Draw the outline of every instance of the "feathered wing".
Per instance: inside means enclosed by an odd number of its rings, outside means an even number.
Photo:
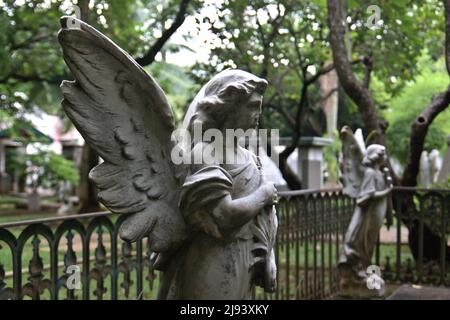
[[[340,165],[341,173],[341,181],[344,187],[342,192],[354,198],[358,196],[363,177],[364,171],[362,164],[362,161],[364,157],[365,147],[362,137],[355,136],[350,128],[345,126],[341,129],[342,153],[342,157]],[[357,135],[361,135],[360,131]]]
[[[359,128],[355,131],[354,136],[354,138],[360,150],[363,155],[366,153],[366,145],[365,143],[363,134],[361,128]]]
[[[61,21],[62,29],[57,36],[63,50],[64,59],[75,77],[75,81],[64,81],[61,86],[64,98],[62,104],[65,111],[88,144],[95,149],[104,161],[90,172],[90,177],[99,189],[99,199],[110,211],[118,213],[132,213],[121,226],[120,235],[124,240],[135,241],[145,236],[149,236],[151,249],[156,252],[164,252],[177,246],[184,238],[185,225],[178,207],[180,184],[175,175],[175,169],[170,160],[171,136],[174,126],[171,109],[161,88],[131,57],[100,32],[82,21],[76,20],[80,28],[68,28],[71,17],[63,17]]]

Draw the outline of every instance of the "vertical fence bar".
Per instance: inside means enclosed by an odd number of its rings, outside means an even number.
[[[13,259],[13,266],[15,266],[15,268],[13,271],[13,279],[14,299],[17,300],[22,300],[21,290],[22,282],[22,254],[23,250],[14,250]],[[14,249],[17,249],[17,245],[16,248]]]
[[[313,290],[313,298],[316,299],[317,297],[318,286],[317,269],[317,234],[318,230],[317,219],[317,198],[311,195],[313,207],[312,214],[313,212],[313,281],[314,285]]]
[[[290,237],[291,228],[290,221],[290,217],[289,202],[285,202],[285,229],[286,233],[285,238],[285,253],[286,269],[285,267],[286,276],[285,281],[286,299],[289,300],[290,294],[290,246],[291,248]]]
[[[292,201],[294,205],[295,209],[294,216],[295,214],[295,298],[296,300],[300,299],[300,275],[299,277],[300,271],[300,215],[298,203],[297,199],[294,198]]]
[[[329,214],[327,215],[328,221],[327,219],[328,239],[328,273],[329,291],[330,295],[332,294],[333,290],[333,284],[334,276],[333,278],[332,259],[332,252],[333,248],[332,241],[332,230],[333,219],[334,219],[331,205],[332,197],[329,193],[327,199],[327,211],[325,211]]]
[[[82,271],[83,287],[82,292],[83,300],[89,300],[89,292],[90,288],[89,281],[89,254],[90,250],[89,243],[89,237],[87,234],[84,240],[83,238],[85,249],[82,255],[82,259],[83,273]]]
[[[440,200],[441,225],[441,231],[440,229],[441,234],[440,236],[441,240],[440,253],[440,277],[439,282],[441,285],[445,285],[446,269],[446,263],[447,235],[446,237],[447,227],[446,211],[445,204],[445,197],[441,197]]]
[[[118,298],[118,279],[119,275],[118,260],[118,243],[117,238],[118,240],[117,228],[111,234],[111,299],[113,300],[117,300]]]
[[[321,272],[320,281],[321,297],[325,297],[325,238],[324,240],[325,234],[325,220],[324,199],[324,195],[320,194],[319,193],[318,197],[320,200],[320,221],[321,219],[320,226],[320,237],[321,259],[321,264],[320,268]]]
[[[57,300],[58,298],[58,261],[59,243],[60,243],[57,239],[53,239],[52,243],[49,244],[50,249],[50,253],[51,275],[51,279],[52,283],[51,288],[51,299],[53,300]]]
[[[401,227],[402,211],[401,207],[402,199],[402,193],[399,191],[394,191],[394,194],[397,198],[395,214],[396,216],[396,232],[397,230],[396,237],[397,241],[396,242],[396,282],[400,282],[401,257]]]
[[[141,300],[142,298],[143,300],[143,260],[142,239],[136,242],[136,278],[137,284],[136,282],[137,299]]]
[[[302,199],[304,211],[305,222],[305,226],[304,230],[305,234],[304,242],[305,246],[304,250],[305,262],[305,295],[306,300],[310,297],[309,292],[310,294],[309,281],[309,249],[310,225],[309,206],[309,200],[307,196],[303,196]]]
[[[340,227],[340,215],[339,202],[340,194],[336,196],[335,201],[335,213],[336,217],[335,234],[335,250],[336,254],[335,258],[336,268],[335,275],[337,287],[336,290],[340,290],[339,281],[339,272],[338,268],[340,243],[339,233]]]
[[[300,215],[301,213],[300,219],[301,223],[300,230],[300,245],[303,249],[304,251],[304,246],[306,242],[305,231],[305,221],[306,223],[305,214],[305,209],[302,202],[301,203],[301,198],[297,198],[297,203],[299,210]],[[300,294],[301,298],[305,298],[305,294],[306,290],[305,285],[304,266],[302,272],[300,275],[301,278],[300,283]],[[299,261],[301,259],[300,254],[301,250],[299,248]],[[301,270],[302,266],[302,265],[298,266]],[[302,264],[305,265],[305,259]]]
[[[418,283],[423,282],[423,270],[424,242],[423,244],[424,238],[424,202],[422,197],[419,197],[420,206],[420,210],[418,214],[419,216],[419,248],[417,265],[418,277]]]

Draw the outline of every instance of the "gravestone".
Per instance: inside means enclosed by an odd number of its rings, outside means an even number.
[[[447,139],[447,148],[442,165],[441,169],[438,176],[438,182],[442,183],[447,181],[450,175],[450,134]]]

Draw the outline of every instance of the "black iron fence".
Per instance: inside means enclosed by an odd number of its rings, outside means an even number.
[[[145,239],[133,244],[126,243],[118,237],[118,230],[125,217],[105,212],[0,224],[0,299],[154,299],[159,285],[159,273],[151,269],[149,245]],[[283,192],[278,206],[279,224],[276,246],[276,256],[278,268],[278,285],[275,294],[266,294],[256,288],[252,295],[257,299],[323,299],[331,297],[339,290],[338,276],[336,267],[342,245],[343,238],[354,208],[354,201],[343,195],[339,189]],[[416,282],[450,286],[450,274],[448,245],[450,208],[449,204],[450,190],[426,190],[397,188],[394,192],[396,218],[390,232],[392,239],[386,243],[381,237],[374,258],[374,264],[381,266],[383,278],[390,283]],[[411,251],[404,234],[415,235]],[[431,256],[428,244],[432,232],[435,253]]]
[[[383,257],[378,246],[374,263],[383,266],[384,278],[395,283],[415,283],[446,286],[450,286],[450,189],[424,189],[401,187],[396,187],[392,194],[395,217],[393,228],[395,229],[395,252],[387,251]]]

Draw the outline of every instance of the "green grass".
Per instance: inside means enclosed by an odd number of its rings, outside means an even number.
[[[14,196],[4,195],[0,195],[0,210],[12,210],[16,208],[19,205],[25,206],[27,204],[27,200],[23,198]]]
[[[313,240],[308,242],[301,244],[298,249],[292,246],[287,250],[286,245],[280,245],[278,255],[279,253],[279,263],[285,265],[288,259],[291,267],[295,267],[297,254],[298,254],[300,265],[305,268],[306,264],[306,259],[308,259],[308,264],[309,268],[314,268],[314,254],[316,261],[316,266],[322,266],[322,259],[325,263],[325,267],[329,267],[330,261],[329,256],[331,251],[331,261],[332,265],[335,265],[337,257],[336,248],[336,243],[333,241],[330,248],[329,243],[325,242],[323,250],[319,240],[316,244],[316,251],[313,250],[314,244]],[[396,255],[397,249],[395,244],[380,244],[380,260],[381,266],[384,266],[386,262],[386,257],[390,258],[391,267],[393,267],[396,260]],[[406,264],[407,260],[409,259],[413,260],[410,250],[407,244],[403,244],[400,246],[401,260],[401,264]],[[375,251],[372,261],[375,265]],[[341,253],[342,247],[339,245],[339,254]],[[308,250],[306,251],[306,245],[308,246]],[[309,254],[306,256],[306,252]]]

